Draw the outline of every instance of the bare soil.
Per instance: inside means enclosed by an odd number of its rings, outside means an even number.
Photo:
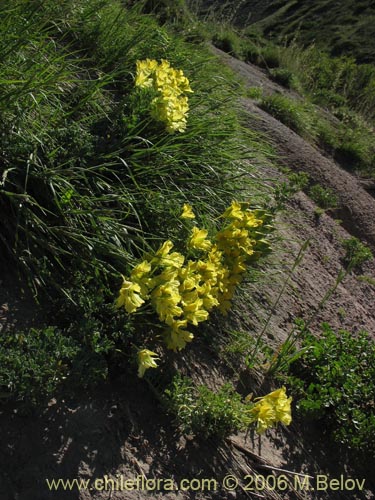
[[[162,498],[167,500],[272,498],[317,500],[374,499],[375,485],[370,473],[374,458],[369,456],[366,464],[354,463],[345,451],[330,444],[322,429],[309,422],[294,421],[289,428],[281,428],[261,437],[239,434],[222,443],[203,441],[179,433],[160,407],[158,400],[145,382],[133,376],[104,384],[94,392],[55,398],[32,415],[23,413],[14,405],[0,406],[0,500],[85,500]],[[348,275],[323,307],[319,306],[326,292],[335,284],[339,271],[343,269],[343,240],[353,235],[359,236],[375,249],[375,201],[356,179],[325,155],[282,124],[257,107],[252,100],[243,100],[243,109],[249,127],[263,132],[272,142],[283,164],[309,173],[314,180],[335,190],[341,201],[339,212],[317,216],[315,204],[302,192],[292,198],[278,220],[279,241],[267,266],[268,278],[261,284],[247,284],[245,297],[229,319],[235,328],[247,329],[252,335],[259,332],[272,314],[264,334],[270,344],[277,348],[289,333],[295,317],[311,318],[311,330],[318,334],[320,322],[326,321],[336,328],[344,328],[355,332],[363,328],[375,336],[375,262],[368,262],[359,270]],[[270,388],[269,381],[244,369],[239,373],[229,372],[214,349],[198,340],[179,362],[183,371],[215,388],[231,375],[241,392],[264,392]],[[4,281],[0,293],[0,321],[23,322],[22,314],[24,309],[31,325],[35,320],[31,298],[22,299],[12,291],[11,283]],[[177,483],[183,479],[216,479],[217,489],[189,491],[169,491],[165,484],[148,491],[139,488],[121,492],[121,478],[136,480],[145,487],[147,481],[172,479]],[[312,477],[313,485],[318,474],[338,478],[366,479],[363,491],[306,490],[295,478],[305,479],[305,473]],[[262,85],[271,92],[286,91],[267,79],[259,69],[221,54],[224,61],[238,71],[249,86]],[[66,491],[48,491],[45,479],[91,479],[90,489]],[[256,489],[250,478],[258,475],[288,478],[289,484],[265,490],[260,483]],[[234,491],[226,491],[220,483],[227,474],[233,474],[243,484]],[[259,172],[259,177],[279,179],[283,174],[266,164]],[[107,476],[118,482],[108,483],[112,491],[93,488],[93,481]],[[309,244],[298,267],[290,272],[303,243],[308,240]],[[289,278],[284,293],[277,298]]]

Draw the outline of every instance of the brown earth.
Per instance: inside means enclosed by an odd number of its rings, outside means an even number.
[[[105,384],[95,392],[51,400],[48,406],[32,415],[22,414],[16,406],[3,405],[0,412],[0,500],[85,500],[162,498],[167,500],[272,498],[317,500],[374,499],[375,486],[370,479],[371,459],[365,464],[352,464],[344,452],[330,445],[322,429],[297,420],[289,427],[276,430],[261,438],[240,434],[222,443],[198,440],[180,434],[162,410],[153,393],[144,381],[133,377]],[[302,192],[294,196],[278,218],[278,238],[272,258],[266,264],[267,276],[261,284],[247,284],[245,297],[228,320],[234,327],[257,335],[268,323],[263,334],[276,349],[290,332],[295,316],[311,320],[311,331],[318,333],[320,322],[326,321],[336,328],[355,330],[365,329],[375,336],[375,261],[366,263],[360,271],[349,273],[323,307],[318,307],[325,294],[335,283],[343,264],[344,251],[341,240],[357,234],[375,248],[375,200],[363,189],[358,181],[319,151],[259,108],[250,100],[243,100],[243,108],[248,125],[269,137],[284,164],[309,173],[314,180],[335,190],[341,201],[340,213],[316,215],[314,203]],[[254,391],[261,394],[270,389],[269,381],[244,369],[238,373],[230,371],[214,349],[198,339],[179,361],[181,370],[199,381],[217,388],[230,376],[243,394]],[[142,490],[116,491],[121,485],[121,476],[126,479],[137,478],[140,485],[148,480],[216,479],[218,483],[216,491],[168,491],[168,482],[151,491]],[[315,480],[318,474],[338,478],[366,479],[364,491],[305,490],[294,477],[304,478],[306,473]],[[113,490],[49,491],[44,479],[89,479],[102,478],[106,475],[119,482],[107,483]],[[22,324],[22,309],[30,311],[30,321],[34,322],[31,301],[10,293],[9,284],[1,289],[0,304],[5,304],[0,312],[3,323],[12,315]],[[223,59],[242,75],[249,86],[260,85],[272,92],[286,92],[270,81],[259,69],[219,54]],[[288,479],[289,484],[277,483],[274,491],[264,490],[262,482],[251,491],[250,477],[256,474]],[[232,474],[243,483],[234,491],[226,491],[220,483],[227,474]],[[265,164],[259,171],[259,177],[276,180],[283,176],[274,168]],[[292,272],[293,265],[302,245],[309,240],[300,265]],[[212,328],[219,338],[222,324]],[[278,297],[289,277],[284,293]],[[341,225],[332,215],[344,220]]]

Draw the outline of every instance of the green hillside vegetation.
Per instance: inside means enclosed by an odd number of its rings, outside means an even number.
[[[0,214],[0,271],[10,276],[12,292],[21,295],[25,287],[32,291],[38,324],[21,330],[16,323],[0,332],[0,405],[14,404],[27,412],[55,396],[116,379],[130,384],[143,375],[166,409],[186,432],[223,438],[232,432],[251,427],[261,433],[280,423],[287,425],[291,422],[291,400],[275,375],[278,366],[290,366],[290,352],[297,361],[293,332],[275,353],[263,338],[268,325],[260,332],[244,332],[234,341],[230,312],[238,297],[247,297],[246,282],[269,278],[266,257],[276,242],[274,216],[288,194],[254,171],[252,164],[273,163],[272,147],[258,134],[243,126],[238,97],[246,93],[239,80],[212,55],[205,42],[212,37],[227,50],[275,71],[270,75],[307,95],[307,102],[265,95],[257,88],[254,94],[268,111],[311,140],[322,141],[336,154],[345,146],[355,159],[350,166],[374,174],[374,146],[368,126],[375,115],[375,95],[368,89],[375,81],[370,69],[358,83],[361,68],[352,59],[320,57],[318,49],[280,48],[245,32],[238,34],[228,28],[212,34],[212,24],[197,20],[182,1],[75,0],[22,0],[0,6]],[[267,395],[241,396],[230,383],[215,391],[178,375],[181,350],[193,340],[209,346],[212,357],[224,364],[229,373],[239,373],[240,366],[258,370],[279,388]],[[347,273],[364,258],[371,259],[371,251],[351,242],[346,257]],[[315,105],[324,101],[341,122],[338,128],[315,115]],[[308,183],[303,174],[290,176],[290,194]],[[362,429],[358,448],[374,434],[372,420],[370,430]],[[291,269],[295,271],[309,243],[305,241]],[[366,338],[361,339],[361,353],[372,343]],[[336,85],[329,95],[331,75],[336,75]],[[189,366],[188,376],[200,362]],[[340,271],[336,286],[345,275]]]
[[[345,0],[338,2],[331,0],[317,0],[313,2],[306,0],[277,0],[257,1],[231,3],[230,12],[228,6],[225,12],[241,27],[251,26],[259,30],[266,36],[277,40],[296,39],[305,46],[315,45],[324,50],[328,50],[333,56],[344,55],[351,55],[360,63],[375,63],[375,4],[370,0]],[[222,4],[225,2],[216,2]]]
[[[219,48],[240,59],[258,65],[266,71],[270,78],[286,88],[298,93],[301,98],[276,95],[262,97],[262,88],[257,91],[257,98],[270,113],[305,137],[315,142],[322,147],[345,167],[366,176],[374,176],[375,162],[375,138],[373,130],[375,119],[375,66],[371,64],[358,64],[353,56],[343,56],[333,57],[324,50],[313,45],[303,48],[295,39],[288,44],[276,44],[253,30],[252,26],[243,30],[234,28],[226,22],[212,22],[210,26],[212,42]],[[334,117],[327,117],[325,109],[330,111]]]
[[[174,243],[177,269],[189,258],[192,266],[203,250],[187,247],[191,231],[198,226],[213,239],[225,221],[220,215],[236,199],[251,201],[251,208],[260,208],[270,188],[249,176],[248,160],[267,156],[270,149],[256,134],[242,128],[237,111],[238,83],[232,73],[217,62],[201,43],[188,43],[171,28],[159,26],[164,15],[177,20],[182,12],[164,5],[153,15],[147,13],[155,8],[147,2],[126,7],[118,0],[70,0],[61,4],[52,1],[40,2],[25,0],[13,6],[2,6],[0,27],[1,131],[0,207],[2,215],[0,238],[1,269],[20,276],[52,320],[46,326],[3,336],[0,343],[1,370],[0,383],[5,398],[29,401],[43,400],[65,380],[87,385],[115,373],[136,373],[137,352],[162,336],[164,329],[157,316],[164,320],[162,305],[131,315],[114,307],[122,282],[142,259],[156,260],[158,248],[165,263],[170,241]],[[189,97],[160,97],[160,91],[149,86],[137,86],[138,61],[153,61],[180,80]],[[133,312],[138,295],[127,293],[125,280],[122,291],[127,312]],[[180,217],[184,203],[193,206],[197,221],[189,224]],[[152,264],[154,279],[176,282],[171,275],[159,276],[164,264]],[[179,122],[168,121],[164,103],[175,107],[170,116]],[[195,308],[189,316],[192,330],[198,323]],[[207,319],[209,304],[206,296],[206,309],[200,311],[199,321]],[[266,251],[268,244],[260,242],[254,256]],[[181,115],[176,105],[186,106],[188,101],[189,112]],[[261,228],[251,241],[261,239]],[[193,336],[182,329],[177,335]],[[253,216],[265,219],[265,211]],[[197,309],[204,299],[196,299]],[[218,301],[212,296],[212,308]]]

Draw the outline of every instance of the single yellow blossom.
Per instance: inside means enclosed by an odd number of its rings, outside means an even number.
[[[268,394],[263,398],[269,401],[274,405],[277,420],[285,424],[285,425],[289,425],[292,419],[291,414],[291,405],[292,397],[287,397],[286,393],[286,389],[283,385],[283,387]]]
[[[136,63],[136,72],[135,85],[142,88],[148,88],[153,86],[153,80],[152,76],[157,68],[158,64],[156,60],[147,59],[142,61],[138,60]]]
[[[138,377],[142,378],[143,377],[146,370],[150,368],[157,368],[157,365],[156,360],[158,360],[161,358],[158,358],[156,353],[147,349],[143,349],[138,352]]]
[[[199,229],[195,227],[194,227],[192,231],[192,234],[189,241],[189,245],[191,248],[205,250],[203,251],[208,251],[211,249],[212,243],[207,239],[208,231],[204,229]]]
[[[177,305],[181,302],[181,297],[178,290],[179,282],[175,281],[176,282],[168,282],[159,286],[155,289],[153,291],[151,295],[151,300],[154,307],[161,321],[168,323],[172,321],[174,317],[180,317],[183,311],[182,308]]]
[[[184,219],[194,219],[195,217],[195,215],[192,209],[191,205],[185,203],[183,206],[183,210],[181,215],[180,217]]]
[[[170,328],[166,331],[165,340],[166,340],[167,348],[175,351],[183,349],[186,345],[186,343],[191,342],[194,338],[193,334],[184,329],[187,325],[187,320],[175,320],[170,324]]]
[[[229,219],[237,219],[242,220],[244,216],[243,209],[242,211],[241,204],[236,201],[232,201],[231,205],[225,211],[222,216],[223,217]]]
[[[151,263],[145,260],[134,267],[131,273],[131,278],[135,280],[137,279],[141,279],[145,274],[148,274],[151,270]]]
[[[131,281],[127,281],[123,276],[123,283],[120,290],[120,294],[116,302],[116,307],[120,308],[120,307],[124,306],[126,311],[130,314],[136,310],[145,302],[140,295],[141,289],[140,285]]]
[[[256,398],[257,401],[254,406],[249,412],[249,416],[255,421],[257,422],[257,432],[260,433],[280,422],[286,425],[290,424],[292,419],[291,412],[291,405],[292,397],[287,398],[285,386],[276,390],[263,397]]]
[[[260,434],[264,433],[267,429],[273,426],[276,420],[275,412],[274,410],[274,406],[268,402],[263,399],[256,404],[250,411],[253,421],[256,421],[257,426],[256,431]]]

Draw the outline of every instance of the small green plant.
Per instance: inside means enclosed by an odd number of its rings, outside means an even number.
[[[11,397],[16,400],[25,400],[35,403],[52,394],[58,386],[71,372],[73,360],[77,357],[81,347],[73,338],[65,336],[57,328],[49,327],[41,330],[33,329],[26,332],[20,332],[0,336],[0,384],[2,397]]]
[[[308,184],[309,180],[309,175],[304,172],[293,172],[289,169],[283,169],[283,173],[285,173],[287,177],[287,181],[283,181],[278,184],[275,189],[275,200],[277,203],[277,207],[280,209],[285,207],[285,203],[295,194],[300,191],[305,189]]]
[[[373,259],[373,255],[369,247],[362,243],[359,239],[355,237],[351,237],[351,238],[344,240],[342,244],[346,252],[344,259],[344,263],[351,269],[359,267],[364,263],[369,260]]]
[[[186,433],[191,432],[202,437],[206,438],[214,436],[224,437],[238,430],[242,427],[242,418],[243,408],[240,395],[234,391],[233,387],[229,384],[223,385],[220,390],[216,393],[203,385],[195,389],[190,379],[178,375],[173,380],[169,388],[165,389],[165,396],[164,400],[168,411],[172,413],[177,419],[182,431]]]
[[[366,275],[362,275],[357,277],[358,281],[363,282],[375,287],[375,279],[370,276]]]
[[[243,59],[247,62],[255,64],[260,65],[261,61],[261,49],[253,43],[251,42],[247,42],[243,48],[242,50],[243,54]]]
[[[261,100],[263,96],[263,91],[262,87],[257,87],[253,86],[255,87],[250,87],[246,89],[246,96],[249,98],[257,100]]]
[[[314,184],[309,190],[309,196],[320,208],[325,210],[329,209],[333,209],[337,208],[338,204],[338,198],[331,189],[325,188],[318,184]]]
[[[253,399],[247,396],[244,402],[230,384],[224,384],[216,393],[204,385],[195,388],[191,380],[178,374],[174,378],[169,387],[165,390],[162,398],[168,412],[175,416],[183,432],[192,432],[196,435],[204,438],[213,437],[223,438],[236,431],[247,428],[252,425],[256,424],[256,431],[260,434],[280,422],[288,426],[291,421],[291,397],[287,397],[285,387],[273,391],[265,396]]]
[[[344,167],[353,170],[359,169],[360,170],[371,170],[373,166],[372,163],[372,158],[374,155],[374,144],[370,144],[372,139],[368,139],[363,130],[355,132],[357,133],[352,132],[348,138],[345,133],[341,144],[336,148],[335,155],[338,161],[342,163]]]
[[[318,338],[307,331],[302,342],[302,347],[306,349],[305,353],[290,366],[288,374],[288,382],[299,396],[297,403],[297,410],[303,415],[322,422],[337,442],[354,449],[365,452],[375,452],[375,418],[374,411],[375,375],[375,345],[366,332],[355,334],[342,330],[336,334],[328,324],[323,324],[322,336]]]
[[[290,70],[286,68],[276,68],[271,70],[270,71],[270,75],[272,79],[281,85],[289,89],[300,90],[300,84],[296,75]]]

